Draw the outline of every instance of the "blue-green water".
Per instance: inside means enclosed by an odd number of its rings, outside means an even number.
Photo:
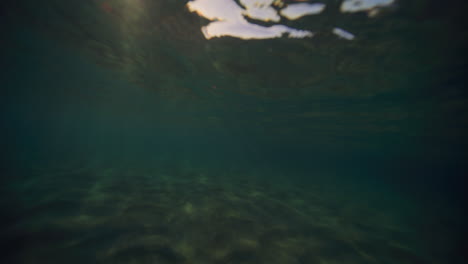
[[[464,208],[468,114],[466,85],[465,36],[462,7],[459,1],[399,1],[375,14],[361,12],[349,14],[333,11],[342,1],[330,1],[324,13],[295,21],[280,20],[286,25],[318,32],[313,38],[244,40],[235,37],[205,38],[199,28],[208,24],[207,20],[189,12],[184,1],[37,1],[26,0],[1,4],[0,119],[1,136],[0,239],[0,263],[270,263],[274,264],[389,263],[413,264],[428,263],[466,263],[467,246]],[[354,40],[333,36],[331,29],[339,26],[355,34]]]

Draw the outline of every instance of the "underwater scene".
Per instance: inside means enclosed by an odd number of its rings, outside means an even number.
[[[0,5],[0,263],[5,264],[363,264],[468,264],[468,235],[465,202],[467,197],[468,99],[467,30],[465,0],[45,0],[3,0]]]

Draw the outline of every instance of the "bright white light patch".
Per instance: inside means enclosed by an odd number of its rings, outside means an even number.
[[[274,0],[240,0],[240,2],[246,9],[243,14],[253,19],[265,21],[267,22],[270,21],[278,22],[280,20],[280,16],[278,15],[276,10],[272,6]]]
[[[352,40],[356,37],[351,33],[346,31],[340,28],[335,27],[332,32],[336,35],[340,37],[341,38],[348,40]]]
[[[207,26],[202,27],[202,31],[206,39],[228,36],[244,39],[263,39],[278,38],[284,36],[291,38],[301,38],[312,37],[314,34],[310,31],[291,28],[281,24],[275,24],[271,26],[265,26],[249,22],[252,20],[268,22],[278,22],[282,19],[295,20],[304,16],[321,14],[326,9],[326,4],[322,3],[307,3],[309,0],[294,0],[301,3],[296,3],[286,4],[281,0],[194,0],[187,3],[188,9],[211,21]],[[366,12],[371,17],[379,13],[381,9],[392,6],[397,0],[343,0],[340,6],[340,11],[343,13]],[[348,40],[354,40],[356,36],[351,33],[340,28],[336,27],[331,31],[340,38]]]
[[[277,13],[277,12],[273,7],[269,6],[270,7],[254,8],[249,8],[241,13],[253,19],[265,21],[267,22],[270,21],[278,22],[280,20],[280,16]]]
[[[229,36],[244,39],[261,39],[278,38],[285,35],[291,38],[299,38],[312,37],[313,33],[306,30],[300,30],[288,27],[284,25],[275,25],[268,27],[251,23],[245,19],[243,15],[247,16],[253,19],[265,21],[279,21],[280,18],[276,10],[271,6],[275,0],[241,0],[240,2],[246,9],[242,8],[233,0],[195,0],[187,3],[188,9],[212,21],[206,26],[201,29],[206,39],[210,39],[216,37]]]
[[[239,20],[244,20],[242,15],[243,9],[239,6],[232,0],[195,0],[187,3],[187,6],[190,12],[195,12],[199,15],[204,17],[210,20],[228,20],[232,21]]]
[[[270,6],[273,4],[274,0],[240,0],[240,3],[247,8],[258,7]]]
[[[276,25],[269,27],[265,27],[253,24],[247,23],[232,23],[228,21],[215,21],[204,27],[201,29],[206,39],[210,39],[216,37],[228,36],[235,37],[243,39],[261,39],[278,38],[282,36],[283,34],[287,35],[291,38],[300,38],[311,37],[314,35],[309,31],[293,29],[283,25]]]
[[[379,9],[390,6],[391,5],[396,1],[394,0],[346,0],[341,4],[340,11],[344,13],[349,12],[355,12],[366,11],[370,12],[369,14],[377,12]]]
[[[306,3],[298,3],[296,4],[290,4],[285,8],[280,11],[280,14],[285,17],[291,20],[294,20],[302,17],[306,15],[312,15],[321,13],[325,8],[326,5],[321,3],[310,4]]]

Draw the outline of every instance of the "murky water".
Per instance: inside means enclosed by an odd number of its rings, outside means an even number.
[[[317,1],[229,0],[160,1],[138,0],[20,1],[0,3],[1,49],[0,121],[1,135],[0,235],[1,263],[181,263],[185,264],[236,263],[301,264],[367,263],[436,264],[466,262],[467,246],[464,209],[468,113],[465,75],[467,42],[462,1],[372,0]]]

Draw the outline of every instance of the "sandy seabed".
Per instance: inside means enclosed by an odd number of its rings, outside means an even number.
[[[341,191],[332,186],[310,183],[296,184],[283,180],[274,179],[268,180],[254,175],[229,173],[209,173],[196,170],[182,172],[150,170],[94,169],[81,168],[74,170],[38,170],[31,176],[15,181],[11,181],[3,204],[9,216],[4,220],[2,246],[8,252],[2,256],[12,263],[113,263],[208,264],[212,263],[333,264],[397,263],[404,264],[440,263],[432,253],[420,231],[414,228],[419,219],[411,219],[403,212],[398,215],[394,211],[376,207],[353,196],[352,192]],[[413,211],[408,202],[404,211]]]

